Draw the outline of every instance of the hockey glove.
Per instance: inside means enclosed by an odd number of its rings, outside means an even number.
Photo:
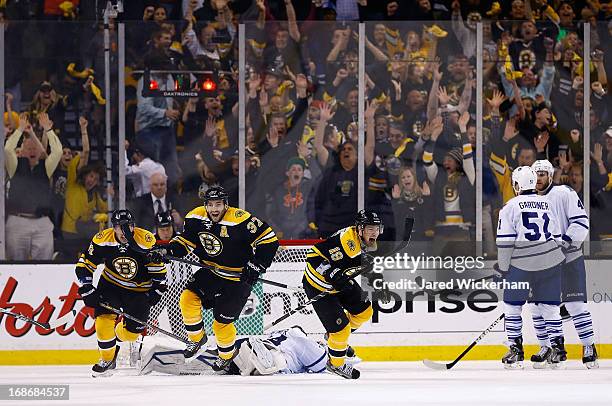
[[[252,287],[266,270],[266,268],[252,261],[248,261],[245,267],[243,268],[240,279],[242,282],[247,284]]]
[[[328,271],[324,276],[326,279],[332,286],[336,291],[341,291],[346,289],[350,287],[354,282],[348,277],[344,273],[341,268],[333,268]]]
[[[149,260],[156,263],[169,263],[170,261],[167,257],[170,253],[168,249],[161,247],[154,247],[149,251],[148,256]]]
[[[167,288],[165,284],[161,284],[157,283],[158,284],[154,284],[152,288],[147,292],[146,293],[148,302],[150,307],[154,307],[161,299],[163,295]]]
[[[379,301],[383,304],[387,304],[390,303],[392,298],[391,293],[387,285],[382,283],[384,282],[383,275],[379,273],[372,272],[366,276],[369,285],[375,289],[372,296],[373,301]]]
[[[100,300],[100,294],[92,284],[85,284],[78,288],[78,292],[86,306],[91,307],[95,307],[99,304]]]

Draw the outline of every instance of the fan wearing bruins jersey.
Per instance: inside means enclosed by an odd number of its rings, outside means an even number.
[[[86,305],[95,309],[95,326],[101,360],[92,367],[93,376],[109,375],[115,367],[115,362],[118,351],[116,340],[133,342],[143,332],[144,326],[127,318],[115,326],[117,315],[99,305],[105,303],[116,308],[121,308],[127,313],[141,320],[147,320],[150,308],[160,300],[165,288],[166,269],[164,263],[151,261],[146,254],[142,254],[142,249],[150,249],[155,243],[155,237],[151,232],[134,226],[133,215],[127,210],[117,210],[112,213],[111,222],[113,227],[104,230],[94,236],[87,250],[81,254],[75,270],[79,283],[79,293]],[[93,277],[97,266],[103,262],[104,266],[97,287],[93,286]],[[137,251],[130,247],[124,232],[131,232],[134,241],[140,246]]]
[[[375,251],[377,247],[377,239],[383,230],[382,221],[375,212],[362,210],[358,213],[355,225],[340,230],[327,239],[314,245],[307,255],[307,264],[303,279],[303,283],[306,295],[310,300],[322,292],[330,292],[327,296],[313,303],[314,308],[328,334],[328,349],[329,359],[327,365],[327,370],[348,379],[357,379],[360,373],[345,362],[350,333],[372,318],[373,311],[372,306],[366,294],[352,277],[357,272],[370,261],[364,256],[364,251]],[[380,274],[371,274],[377,276],[381,278]]]
[[[182,258],[189,253],[195,254],[203,265],[193,276],[180,297],[180,307],[190,343],[184,352],[185,358],[189,359],[197,355],[200,348],[208,340],[203,327],[202,308],[213,309],[214,319],[212,329],[217,341],[218,357],[213,366],[214,370],[222,373],[226,371],[235,355],[236,329],[234,325],[250,295],[253,286],[270,265],[280,244],[274,232],[265,222],[243,210],[228,206],[228,195],[222,187],[212,187],[203,194],[204,206],[197,207],[186,215],[183,233],[173,238],[169,245],[155,250],[161,259],[167,254]]]

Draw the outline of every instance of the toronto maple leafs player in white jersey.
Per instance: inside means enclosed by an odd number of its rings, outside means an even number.
[[[229,369],[229,374],[252,375],[292,374],[299,373],[319,373],[324,372],[328,357],[326,347],[312,338],[308,337],[300,327],[295,326],[291,328],[260,337],[254,336],[237,340],[238,354],[233,361]],[[140,374],[147,374],[153,371],[176,375],[196,375],[212,373],[212,363],[216,357],[215,351],[207,350],[187,364],[180,350],[161,345],[156,345],[143,356],[140,369]]]
[[[509,352],[501,359],[506,369],[522,368],[524,359],[522,332],[522,307],[530,297],[536,303],[544,320],[547,333],[551,342],[552,352],[550,359],[554,367],[559,367],[566,358],[559,305],[561,290],[560,265],[565,257],[556,239],[561,237],[560,229],[555,219],[549,200],[544,196],[538,195],[536,191],[537,175],[529,166],[522,166],[515,169],[512,174],[512,185],[516,195],[506,203],[500,212],[496,241],[498,252],[498,263],[494,266],[506,282],[528,282],[529,286],[518,289],[504,289],[505,328],[507,333]]]
[[[587,237],[589,229],[589,219],[584,207],[577,193],[570,187],[566,185],[553,185],[554,167],[548,160],[538,160],[531,166],[538,176],[537,183],[538,193],[548,198],[554,215],[560,227],[563,251],[565,255],[565,262],[562,266],[561,278],[562,296],[562,301],[573,322],[579,337],[583,345],[583,362],[587,368],[598,368],[592,318],[587,306],[586,277],[582,246]],[[539,352],[531,357],[535,369],[546,368],[551,353],[550,344],[542,316],[537,305],[531,304],[534,325],[541,348]]]

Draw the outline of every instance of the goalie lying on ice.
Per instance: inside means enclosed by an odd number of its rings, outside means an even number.
[[[229,370],[232,375],[262,375],[304,373],[319,373],[324,372],[327,361],[326,347],[312,338],[308,337],[300,327],[295,326],[289,329],[276,332],[260,337],[254,336],[237,340],[238,354],[231,364]],[[140,372],[141,375],[157,372],[175,375],[198,375],[213,374],[212,365],[217,355],[215,350],[208,349],[191,362],[186,364],[181,350],[162,345],[156,345],[142,357]]]

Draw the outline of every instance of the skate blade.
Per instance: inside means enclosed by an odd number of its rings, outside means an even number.
[[[524,369],[524,366],[523,361],[519,361],[511,364],[504,364],[504,369],[511,370],[520,370]]]
[[[95,378],[108,378],[112,376],[113,376],[116,371],[117,370],[110,370],[100,373],[92,372],[92,377]]]
[[[584,363],[587,369],[598,369],[599,367],[598,361],[591,361],[593,362],[588,362]]]
[[[551,363],[550,365],[551,369],[556,370],[562,370],[566,369],[566,361],[561,361],[557,363]]]
[[[533,369],[541,370],[543,369],[547,369],[549,365],[547,361],[543,361],[545,362],[532,362]]]

